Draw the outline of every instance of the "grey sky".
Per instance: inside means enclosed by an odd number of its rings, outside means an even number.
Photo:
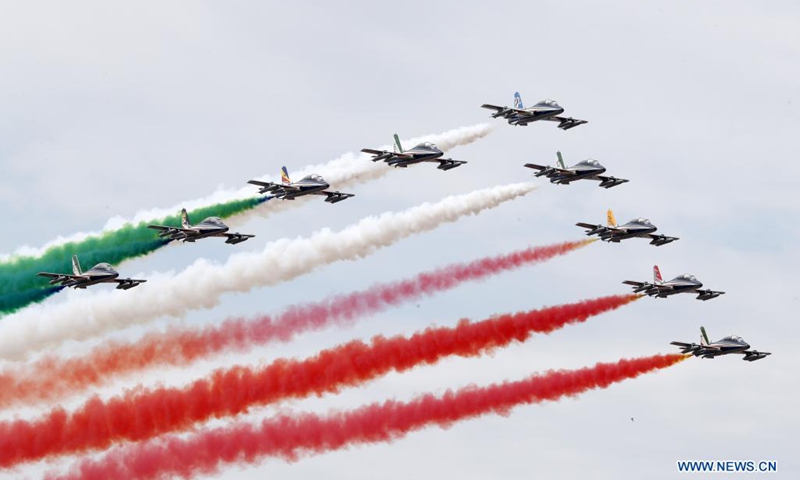
[[[102,228],[108,218],[204,196],[220,186],[238,188],[252,177],[331,160],[346,152],[388,143],[394,131],[407,138],[491,120],[481,103],[510,104],[517,89],[527,104],[551,97],[588,124],[563,133],[552,124],[513,128],[498,120],[494,134],[447,154],[470,164],[445,173],[423,164],[351,190],[357,197],[331,207],[321,201],[236,227],[259,237],[233,248],[218,241],[174,246],[124,266],[126,273],[180,270],[200,256],[223,262],[233,250],[258,250],[270,239],[309,234],[325,225],[337,229],[366,216],[488,186],[529,179],[525,162],[552,163],[559,149],[569,164],[592,155],[629,183],[610,190],[580,183],[567,187],[545,183],[531,195],[488,212],[404,241],[364,260],[334,265],[283,285],[225,297],[220,307],[188,316],[185,324],[203,324],[234,315],[277,311],[283,306],[408,276],[434,266],[582,236],[575,221],[602,222],[611,206],[620,222],[643,215],[680,241],[658,249],[636,240],[617,245],[595,245],[555,261],[474,284],[362,321],[352,330],[329,330],[244,355],[229,356],[188,369],[144,374],[138,381],[183,384],[220,365],[263,362],[282,355],[302,356],[356,337],[412,332],[427,326],[627,291],[623,279],[647,279],[655,262],[668,278],[687,272],[728,295],[704,303],[689,296],[642,300],[626,308],[480,359],[459,359],[383,379],[339,395],[288,403],[282,408],[326,410],[427,391],[520,378],[532,372],[672,351],[671,340],[696,341],[702,323],[714,339],[734,333],[773,356],[753,364],[731,357],[707,361],[692,360],[662,372],[554,404],[518,408],[507,418],[490,416],[443,430],[430,428],[389,445],[359,447],[288,464],[272,460],[254,467],[226,469],[221,478],[461,478],[466,479],[677,478],[676,459],[777,460],[781,471],[769,478],[796,478],[800,463],[796,456],[798,374],[797,319],[798,166],[800,7],[796,2],[332,2],[183,2],[3,2],[0,18],[0,203],[7,226],[0,250],[7,253],[24,244],[38,246],[60,235]],[[34,464],[0,478],[37,477],[45,468]],[[114,336],[134,338],[144,330],[137,327]],[[64,353],[82,352],[88,345],[70,345]],[[0,412],[2,419],[34,412]],[[100,392],[109,396],[132,380]],[[254,419],[273,410],[255,410]]]

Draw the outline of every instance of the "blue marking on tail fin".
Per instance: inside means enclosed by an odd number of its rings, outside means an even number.
[[[524,108],[520,93],[515,91],[514,96],[514,108],[520,109]]]

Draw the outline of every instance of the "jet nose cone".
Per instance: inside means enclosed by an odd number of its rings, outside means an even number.
[[[748,343],[744,342],[743,341],[743,345],[745,349],[749,349],[750,347],[750,345]]]

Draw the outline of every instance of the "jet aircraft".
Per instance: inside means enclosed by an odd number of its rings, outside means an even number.
[[[403,150],[398,135],[394,134],[395,147],[393,152],[365,148],[361,150],[362,152],[372,154],[372,162],[382,160],[391,166],[402,168],[406,168],[410,165],[422,162],[439,162],[437,169],[445,171],[458,167],[468,162],[459,160],[447,159],[442,159],[443,153],[434,143],[426,142],[417,145],[409,150]]]
[[[496,105],[488,104],[484,104],[480,107],[496,111],[490,115],[494,118],[502,117],[507,120],[509,124],[516,126],[527,126],[529,123],[541,120],[559,122],[558,128],[565,130],[587,123],[589,121],[567,117],[560,116],[565,110],[553,100],[546,99],[539,102],[532,107],[525,108],[519,92],[515,92],[514,97],[514,104],[513,108],[506,106],[501,107]]]
[[[82,272],[77,255],[73,255],[72,260],[73,274],[61,274],[46,272],[40,272],[36,275],[52,278],[49,283],[53,285],[59,284],[64,287],[70,287],[78,289],[84,289],[91,285],[102,283],[118,283],[116,289],[121,289],[126,290],[137,286],[147,280],[126,278],[120,279],[118,272],[107,263],[99,263],[86,272]]]
[[[621,283],[633,286],[633,293],[643,293],[649,296],[660,298],[665,298],[671,295],[682,293],[695,293],[699,295],[695,298],[704,301],[715,298],[725,293],[721,291],[716,291],[705,289],[700,289],[703,285],[694,275],[686,274],[676,277],[667,282],[663,281],[660,271],[657,265],[653,267],[653,273],[654,279],[653,283],[645,282],[639,282],[627,280]]]
[[[750,345],[744,341],[741,337],[735,336],[727,336],[720,340],[711,343],[703,326],[700,326],[701,334],[700,344],[673,341],[671,344],[681,348],[681,353],[712,359],[718,356],[732,354],[739,354],[744,355],[742,359],[750,362],[762,359],[771,354],[770,352],[760,352],[756,350],[750,350]]]
[[[158,236],[162,238],[166,237],[169,241],[176,240],[181,240],[184,242],[195,242],[196,240],[208,237],[226,237],[225,243],[230,244],[237,244],[254,237],[254,235],[235,233],[228,233],[229,227],[223,223],[221,219],[217,217],[209,217],[205,219],[197,225],[192,225],[185,208],[181,210],[181,228],[161,225],[148,225],[148,228],[161,231]]]
[[[331,186],[319,175],[313,174],[305,176],[300,180],[292,183],[285,165],[281,170],[281,175],[282,183],[280,184],[255,180],[249,180],[247,183],[261,187],[258,193],[262,194],[266,193],[276,198],[287,200],[293,200],[298,197],[306,195],[326,195],[325,202],[334,204],[354,196],[354,194],[325,191]]]
[[[658,228],[647,219],[643,218],[634,219],[622,225],[617,225],[613,212],[610,208],[607,212],[607,226],[597,224],[579,223],[575,225],[587,229],[586,235],[590,236],[594,235],[598,235],[602,241],[617,243],[625,239],[638,237],[651,239],[650,245],[661,246],[679,239],[678,237],[672,237],[660,234],[653,234]]]
[[[566,185],[578,180],[595,180],[600,182],[599,186],[607,189],[627,182],[630,180],[608,176],[600,175],[607,170],[597,160],[589,159],[584,160],[570,167],[566,167],[560,151],[557,153],[558,167],[545,166],[528,163],[523,166],[538,170],[535,174],[536,177],[546,176],[552,183]]]

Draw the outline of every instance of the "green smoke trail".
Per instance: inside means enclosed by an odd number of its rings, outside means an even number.
[[[161,219],[135,224],[127,224],[122,228],[78,241],[66,243],[48,248],[41,256],[15,256],[0,264],[0,315],[12,313],[32,303],[40,302],[60,289],[51,287],[45,278],[35,276],[39,271],[72,273],[71,258],[73,254],[79,255],[82,267],[87,268],[101,262],[106,262],[116,266],[126,260],[149,254],[167,244],[167,240],[158,238],[156,231],[146,228],[149,223],[180,226],[180,216],[176,214]],[[198,221],[210,216],[226,218],[248,210],[268,200],[270,197],[254,197],[248,199],[236,200],[196,209],[189,212],[190,217]]]

